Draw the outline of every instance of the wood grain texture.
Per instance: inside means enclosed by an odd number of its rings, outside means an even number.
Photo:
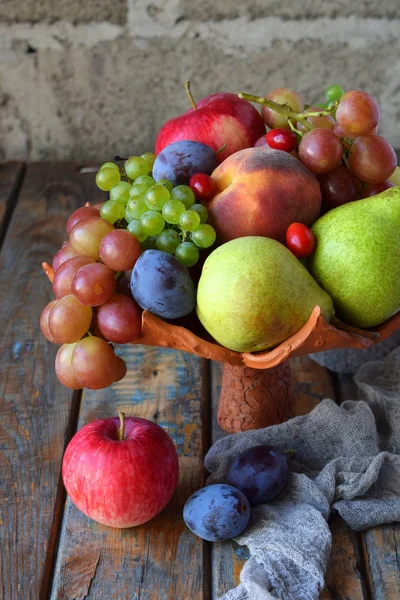
[[[50,260],[65,238],[65,222],[71,211],[85,202],[87,188],[73,163],[60,164],[38,164],[29,166],[3,246],[0,259],[0,316],[2,327],[0,342],[0,552],[0,597],[9,600],[38,600],[46,597],[63,496],[60,485],[60,469],[62,453],[69,433],[70,419],[74,405],[72,393],[59,384],[54,371],[54,360],[57,347],[50,344],[39,332],[39,317],[43,308],[52,297],[52,290],[41,268],[42,260]]]
[[[400,597],[400,523],[376,527],[372,528],[362,533],[361,536],[368,581],[370,587],[372,600],[398,600]]]
[[[67,499],[51,598],[55,600],[104,600],[165,600],[183,598],[205,600],[209,599],[209,561],[207,545],[189,531],[183,523],[182,512],[184,502],[197,489],[203,486],[203,469],[202,462],[208,431],[208,385],[205,361],[194,356],[173,350],[139,346],[123,346],[117,351],[128,363],[128,373],[124,380],[105,390],[97,392],[84,391],[78,427],[96,418],[116,415],[120,409],[128,415],[140,416],[157,422],[169,432],[176,446],[180,459],[180,478],[177,491],[169,504],[160,515],[148,523],[138,527],[124,530],[111,529],[93,522],[81,513]]]
[[[331,528],[333,539],[333,548],[326,575],[326,587],[321,594],[321,600],[364,600],[365,596],[361,579],[358,569],[360,550],[357,540],[344,522],[339,519],[334,519],[331,524]],[[296,415],[306,414],[314,408],[324,397],[335,397],[334,383],[330,372],[313,361],[308,356],[290,359],[292,379],[292,386],[293,403]],[[217,598],[240,583],[240,572],[249,555],[247,548],[240,547],[234,541],[212,545],[212,599]],[[213,442],[227,434],[218,425],[216,420],[222,375],[222,363],[211,363],[212,419],[211,429]]]
[[[372,600],[394,600],[400,598],[400,524],[390,524],[372,528],[359,534],[364,560],[365,578],[368,583]],[[358,398],[358,389],[351,376],[339,376],[337,380],[338,395],[341,401]]]
[[[18,194],[23,178],[25,167],[23,163],[19,162],[0,163],[0,249],[4,239],[11,216],[15,206]]]

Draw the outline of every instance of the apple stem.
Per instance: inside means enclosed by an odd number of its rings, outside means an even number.
[[[119,411],[120,426],[118,430],[118,440],[121,441],[125,439],[125,413],[120,411]]]
[[[227,147],[227,146],[226,142],[224,145],[215,152],[216,154],[217,155],[224,151]]]
[[[190,90],[190,81],[188,80],[186,80],[184,84],[184,86],[190,102],[193,108],[193,109],[197,110],[197,106],[195,102],[192,94]]]

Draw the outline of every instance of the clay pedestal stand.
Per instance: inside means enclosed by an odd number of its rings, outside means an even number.
[[[221,393],[218,415],[218,422],[223,429],[230,433],[260,428],[280,423],[293,416],[293,407],[290,391],[290,375],[289,358],[338,348],[367,348],[383,340],[400,327],[400,312],[371,332],[350,327],[336,321],[329,323],[321,316],[320,308],[316,306],[306,324],[291,337],[272,350],[252,354],[233,352],[213,342],[208,341],[196,335],[189,329],[168,323],[147,311],[143,311],[141,335],[133,343],[147,345],[174,348],[194,354],[204,358],[224,362]],[[46,263],[42,263],[44,270],[52,282],[54,276],[53,268]]]
[[[233,366],[229,364],[224,365],[218,415],[218,422],[222,429],[231,433],[269,426],[283,422],[293,416],[293,409],[290,391],[290,368],[287,360],[277,366],[270,369],[260,370],[245,366]]]

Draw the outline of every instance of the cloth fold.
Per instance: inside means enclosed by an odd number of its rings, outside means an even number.
[[[272,427],[228,436],[218,441],[209,451],[205,459],[205,467],[211,474],[207,483],[224,482],[231,462],[245,450],[258,444],[268,444],[296,450],[296,457],[291,463],[291,476],[283,491],[274,501],[253,507],[249,526],[236,540],[238,544],[248,546],[251,556],[242,570],[240,585],[223,596],[223,600],[317,600],[324,585],[324,576],[332,541],[327,521],[332,510],[336,510],[352,529],[357,530],[400,520],[400,347],[382,360],[366,363],[357,372],[355,378],[358,388],[358,397],[339,406],[332,399],[325,399],[309,414]]]

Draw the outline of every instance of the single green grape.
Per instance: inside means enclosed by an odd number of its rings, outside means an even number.
[[[196,230],[192,232],[191,237],[192,241],[200,248],[207,248],[213,245],[216,239],[216,233],[214,229],[211,225],[207,224],[201,224]]]
[[[135,185],[140,185],[144,187],[145,187],[145,185],[147,190],[155,184],[155,180],[149,175],[140,175],[135,181]]]
[[[109,199],[112,201],[119,202],[126,206],[130,198],[130,191],[132,186],[128,182],[122,181],[121,182],[112,187],[110,191],[110,195]]]
[[[129,201],[125,209],[125,219],[128,223],[134,219],[139,219],[148,209],[143,196],[139,196],[129,200]]]
[[[201,223],[205,223],[208,219],[208,212],[207,207],[199,203],[195,203],[197,204],[193,204],[190,208],[191,211],[195,211],[199,214]]]
[[[193,191],[189,186],[185,185],[179,185],[174,187],[171,193],[171,200],[178,200],[184,204],[187,209],[191,207],[196,201],[195,195]]]
[[[183,242],[176,248],[175,253],[176,258],[187,267],[191,267],[195,265],[198,261],[199,257],[199,251],[196,245],[191,242]]]
[[[172,254],[174,254],[177,247],[181,242],[181,236],[176,230],[172,229],[164,229],[157,237],[157,248],[162,251]]]
[[[188,210],[181,214],[180,221],[180,226],[183,231],[193,232],[199,227],[201,222],[199,214],[195,211],[191,210]]]
[[[122,203],[116,202],[110,200],[105,202],[102,206],[100,210],[100,216],[105,220],[112,224],[113,224],[123,218],[125,213],[125,208]]]
[[[137,180],[135,179],[142,175],[147,175],[149,171],[148,162],[141,157],[137,156],[133,156],[128,159],[125,163],[125,171],[128,177],[132,180]]]
[[[114,168],[108,167],[103,168],[98,171],[96,175],[96,183],[99,188],[103,191],[109,191],[115,185],[120,182],[121,178],[120,172]]]
[[[183,212],[185,212],[186,207],[183,203],[177,200],[170,200],[163,206],[162,210],[162,214],[166,222],[172,224],[177,224],[180,222],[180,218]]]
[[[149,153],[149,152],[141,155],[141,158],[145,159],[147,161],[149,169],[148,169],[150,173],[152,171],[156,156],[154,153]]]
[[[139,242],[143,242],[147,239],[147,235],[144,233],[141,225],[139,220],[135,219],[133,219],[128,223],[127,230],[137,238]]]
[[[145,183],[141,183],[137,184],[136,183],[131,186],[130,195],[131,199],[135,197],[140,196],[144,197],[147,191],[148,187]]]
[[[119,172],[120,172],[120,168],[119,167],[116,163],[112,162],[105,162],[100,168],[100,170],[106,168],[111,168],[115,169]]]
[[[160,185],[165,187],[171,192],[173,188],[174,187],[172,182],[166,179],[161,179],[155,183],[157,184],[155,185]]]
[[[329,103],[333,102],[338,101],[340,100],[344,93],[344,90],[340,85],[334,84],[326,88],[325,93],[325,97],[328,102]]]
[[[157,249],[157,237],[159,236],[148,236],[141,244],[141,248],[144,250],[151,249]]]
[[[142,227],[143,232],[148,236],[155,236],[161,233],[164,228],[165,222],[163,217],[161,213],[151,210],[146,211],[140,218],[140,223]]]
[[[162,186],[157,186],[155,185],[148,189],[145,197],[145,201],[148,207],[153,210],[161,211],[163,207],[170,199],[170,193],[166,187]]]

